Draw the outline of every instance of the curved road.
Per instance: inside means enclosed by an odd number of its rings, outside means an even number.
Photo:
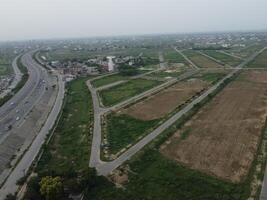
[[[9,175],[7,179],[0,190],[0,200],[4,200],[5,196],[10,193],[14,194],[17,191],[18,187],[16,183],[20,178],[24,176],[27,172],[32,163],[37,156],[46,138],[53,126],[61,109],[63,102],[65,90],[64,89],[64,83],[61,76],[57,73],[58,80],[58,84],[59,88],[55,103],[46,121],[38,134],[27,151],[22,157],[19,162]],[[41,95],[46,86],[46,81],[47,73],[43,68],[32,59],[33,52],[23,55],[23,61],[26,65],[29,71],[30,77],[27,83],[19,93],[10,101],[15,103],[12,105],[9,103],[6,108],[2,111],[3,113],[10,109],[12,113],[17,108],[23,109],[22,115],[24,115],[31,110],[32,106],[38,102],[38,99],[43,95]],[[21,121],[19,120],[14,123],[18,123]],[[23,99],[19,99],[19,97],[23,97]]]
[[[29,77],[27,81],[23,87],[7,102],[2,106],[0,108],[0,145],[8,134],[10,132],[9,127],[19,126],[23,122],[24,118],[43,94],[47,86],[47,81],[48,75],[46,71],[40,66],[36,66],[34,62],[31,58],[33,52],[29,52],[22,56],[22,63],[28,68]]]

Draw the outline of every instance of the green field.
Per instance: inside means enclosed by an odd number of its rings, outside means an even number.
[[[192,78],[196,78],[200,79],[204,81],[206,81],[212,84],[216,83],[217,82],[225,76],[226,76],[227,72],[226,71],[224,72],[201,72],[191,77],[190,76],[190,80]]]
[[[63,110],[63,112],[50,143],[45,147],[44,153],[41,158],[38,164],[37,171],[41,174],[52,174],[63,175],[74,172],[77,172],[88,168],[90,148],[90,137],[89,128],[93,120],[92,112],[92,102],[90,93],[85,83],[88,78],[82,78],[70,82],[67,86],[67,92],[66,101]]]
[[[191,50],[188,50],[184,51],[184,54],[189,57],[190,60],[196,65],[201,68],[221,68],[222,66],[216,62],[209,58],[206,58],[208,57],[202,55],[196,51]]]
[[[252,62],[248,64],[248,67],[253,68],[267,68],[267,51],[266,49],[263,53],[256,57],[256,59],[252,61]]]
[[[128,78],[127,76],[123,76],[118,74],[114,74],[114,75],[107,76],[99,79],[94,80],[91,82],[94,87],[97,88],[105,85],[110,84],[114,82],[115,82],[127,79]]]
[[[109,149],[109,153],[114,154],[115,154],[119,151],[124,148],[128,145],[136,142],[137,141],[139,136],[143,136],[146,133],[151,131],[151,128],[155,126],[159,121],[157,118],[157,120],[145,121],[137,119],[125,114],[118,114],[112,113],[107,116],[107,136]]]
[[[160,84],[161,82],[153,80],[148,80],[138,78],[140,79],[134,79],[127,82],[123,84],[118,85],[111,88],[99,91],[99,94],[101,98],[102,102],[104,106],[111,106],[127,99],[143,92],[152,88]]]
[[[13,70],[12,71],[12,67],[8,64],[0,64],[0,76],[5,76],[11,74]]]
[[[169,62],[170,63],[186,63],[186,60],[177,52],[173,49],[168,49],[164,50],[163,54],[165,61]]]
[[[154,72],[148,75],[150,77],[164,78],[169,77],[177,77],[181,75],[181,74],[185,72],[185,70],[181,70],[181,71],[168,72],[164,71],[160,71]]]
[[[205,52],[204,50],[204,53],[222,62],[226,64],[228,64],[234,67],[238,65],[241,61],[241,60],[230,56],[223,53],[222,53],[215,51],[210,50],[206,50]]]
[[[161,199],[170,200],[237,200],[246,199],[249,189],[246,184],[235,184],[216,179],[217,178],[210,177],[196,171],[190,170],[176,163],[165,158],[156,150],[149,149],[141,156],[135,157],[135,160],[130,162],[129,181],[125,184],[123,188],[117,188],[110,183],[100,184],[97,186],[99,187],[89,188],[86,194],[86,200],[133,200],[139,199],[150,200],[163,200]]]

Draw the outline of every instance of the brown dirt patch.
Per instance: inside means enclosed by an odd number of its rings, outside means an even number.
[[[267,109],[267,71],[248,71],[242,73],[240,77],[229,85],[210,102],[199,111],[182,129],[177,131],[166,143],[162,145],[160,151],[166,156],[194,169],[200,170],[206,173],[214,175],[220,178],[230,180],[234,182],[240,182],[247,174],[256,153],[259,137],[266,117]],[[182,134],[186,131],[190,133],[182,139]]]
[[[174,110],[175,108],[189,99],[195,94],[203,89],[208,86],[208,83],[202,80],[194,79],[195,80],[190,80],[178,83],[173,86],[166,89],[161,92],[156,94],[141,102],[127,108],[123,112],[133,117],[144,120],[150,120],[157,119],[161,117]]]

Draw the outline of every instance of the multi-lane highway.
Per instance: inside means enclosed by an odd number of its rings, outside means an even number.
[[[4,140],[9,133],[15,126],[19,126],[23,121],[25,116],[29,113],[32,108],[42,95],[47,87],[47,79],[48,75],[46,70],[44,70],[41,66],[37,66],[31,57],[33,52],[30,52],[22,56],[22,62],[27,68],[29,75],[28,80],[21,90],[13,96],[10,100],[0,107],[0,145]]]
[[[39,126],[37,123],[35,127],[30,127],[29,134],[36,134],[36,135],[25,153],[20,159],[16,166],[9,173],[5,181],[0,190],[0,200],[5,199],[5,196],[10,193],[15,193],[18,188],[16,184],[17,180],[24,176],[27,171],[36,157],[47,135],[53,126],[60,111],[63,103],[64,93],[64,83],[61,76],[56,71],[54,75],[48,73],[44,68],[34,61],[32,57],[34,52],[29,52],[22,56],[22,63],[27,67],[29,74],[29,79],[20,91],[0,109],[0,123],[1,133],[0,137],[3,147],[10,136],[12,136],[14,130],[18,131],[28,123],[34,119],[34,121],[38,120]],[[34,113],[38,112],[39,108],[43,110],[46,107],[43,113],[29,117]],[[56,76],[56,80],[57,87],[52,88],[51,80],[55,79]],[[12,126],[11,131],[5,128],[11,125]],[[44,102],[50,102],[49,105],[44,105]],[[40,126],[40,130],[35,128]]]

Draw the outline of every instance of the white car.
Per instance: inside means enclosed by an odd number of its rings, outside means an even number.
[[[16,121],[18,121],[20,118],[21,117],[16,117]]]

